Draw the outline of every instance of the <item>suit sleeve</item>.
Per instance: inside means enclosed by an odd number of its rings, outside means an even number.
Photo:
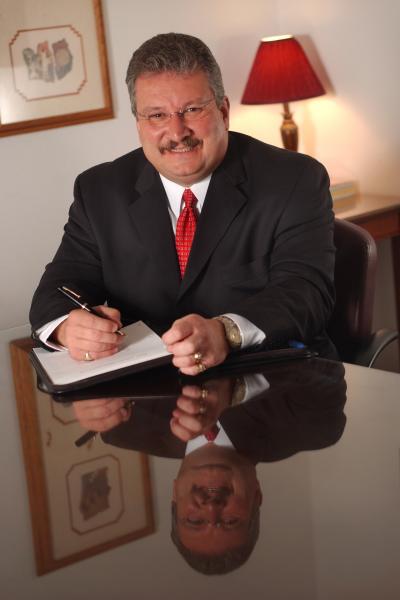
[[[273,245],[267,256],[268,281],[262,290],[248,296],[232,307],[232,311],[247,318],[266,334],[265,346],[270,347],[280,347],[287,344],[287,340],[297,340],[308,344],[324,334],[334,305],[334,268],[335,250],[333,242],[334,218],[329,187],[329,179],[325,168],[316,161],[308,160],[296,182],[283,209],[276,222]]]
[[[71,311],[75,307],[57,291],[57,286],[66,285],[80,292],[93,305],[102,304],[106,299],[106,292],[103,281],[102,269],[96,237],[89,222],[80,190],[80,181],[79,176],[75,182],[74,193],[74,201],[70,209],[69,217],[60,246],[56,253],[52,262],[47,265],[38,287],[33,297],[30,313],[30,319],[33,329],[36,330],[45,324]]]

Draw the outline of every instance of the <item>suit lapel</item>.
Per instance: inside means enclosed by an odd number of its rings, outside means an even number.
[[[186,292],[200,274],[221,239],[230,226],[232,222],[247,201],[246,196],[239,190],[239,183],[245,180],[245,174],[242,162],[235,148],[231,145],[223,162],[216,170],[211,179],[202,211],[200,215],[186,270],[179,292],[179,299]]]
[[[136,184],[136,190],[139,195],[129,207],[129,212],[143,246],[154,259],[163,271],[162,275],[171,291],[179,289],[180,277],[175,245],[175,240],[168,209],[168,202],[163,185],[158,174],[150,164],[146,164]]]

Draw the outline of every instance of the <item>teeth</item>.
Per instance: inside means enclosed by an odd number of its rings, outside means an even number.
[[[191,148],[175,148],[170,150],[172,152],[179,152],[177,153],[189,152],[193,149]]]

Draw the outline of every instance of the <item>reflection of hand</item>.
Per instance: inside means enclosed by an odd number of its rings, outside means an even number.
[[[89,430],[99,432],[103,432],[113,428],[123,422],[128,421],[132,413],[131,403],[125,398],[101,398],[99,399],[85,400],[73,402],[72,406],[76,417],[82,427]]]
[[[175,321],[172,326],[162,337],[162,338],[168,349],[173,355],[173,364],[181,370],[185,375],[196,375],[206,369],[219,364],[223,362],[229,353],[229,346],[226,339],[224,327],[220,321],[213,319],[207,319],[195,314],[191,314]],[[196,354],[200,354],[200,358],[196,358]]]
[[[71,357],[77,360],[85,360],[85,354],[89,352],[91,360],[111,355],[117,352],[119,344],[123,338],[115,333],[121,326],[120,313],[117,309],[104,306],[97,306],[96,309],[108,318],[104,319],[79,308],[71,311],[66,319],[57,327],[53,333],[52,338],[56,343],[60,344],[68,349]]]
[[[170,427],[173,434],[180,439],[185,442],[205,433],[210,430],[219,418],[220,414],[230,405],[232,396],[233,386],[233,381],[229,378],[212,380],[206,382],[203,387],[195,386],[184,386],[181,395],[177,400],[177,406],[173,412],[173,416],[170,422]]]

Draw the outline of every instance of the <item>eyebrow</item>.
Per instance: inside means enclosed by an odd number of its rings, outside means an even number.
[[[143,107],[143,111],[153,111],[166,112],[170,112],[164,107],[166,106],[148,106],[144,108]],[[182,108],[195,104],[197,104],[205,102],[205,100],[201,98],[195,98],[197,99],[190,100],[182,104],[181,105],[181,109]]]
[[[213,463],[209,464],[205,464],[191,467],[192,470],[208,469],[212,468],[213,469],[220,469],[226,471],[232,471],[231,467],[223,463]]]

